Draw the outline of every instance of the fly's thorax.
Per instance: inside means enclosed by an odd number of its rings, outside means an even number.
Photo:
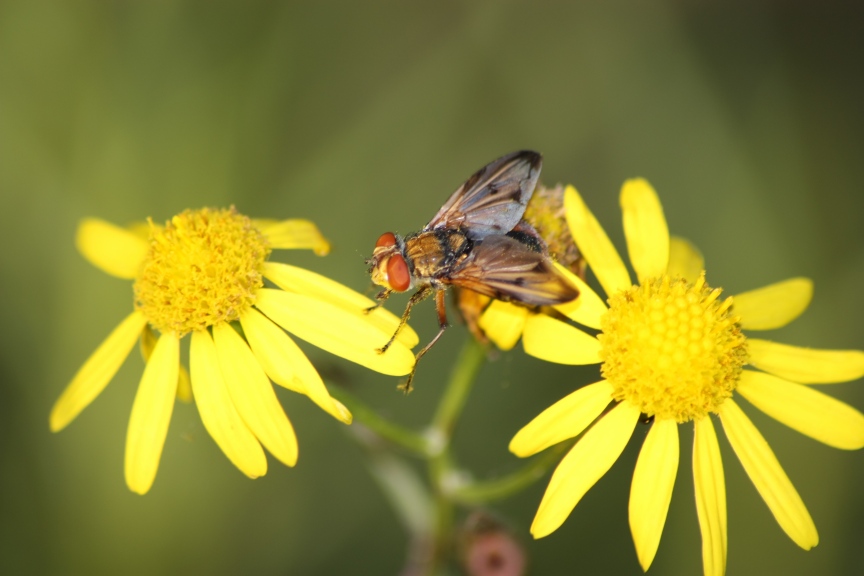
[[[439,228],[422,232],[406,237],[404,255],[413,270],[413,274],[418,281],[448,276],[456,264],[462,261],[467,256],[473,243],[460,229]]]

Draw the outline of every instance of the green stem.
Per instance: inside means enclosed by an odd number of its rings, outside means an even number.
[[[440,480],[434,479],[442,474],[441,468],[447,468],[446,464],[441,466],[437,458],[430,462],[430,474],[433,479],[433,491],[434,507],[432,533],[432,545],[429,565],[427,572],[428,576],[438,576],[444,573],[447,560],[452,556],[453,536],[453,525],[455,508],[454,503],[441,489]]]
[[[570,449],[574,442],[564,442],[552,447],[530,461],[523,467],[505,476],[489,481],[466,484],[452,491],[450,495],[454,500],[464,504],[478,504],[501,499],[515,494],[544,476],[550,468],[559,462],[563,453]]]
[[[446,572],[446,567],[452,555],[452,541],[456,499],[453,494],[452,481],[448,481],[455,471],[450,452],[450,446],[453,432],[478,374],[486,358],[486,349],[472,338],[468,337],[452,371],[431,424],[426,434],[421,434],[393,423],[381,417],[373,410],[345,389],[337,387],[330,388],[331,394],[351,411],[355,420],[386,440],[428,461],[432,497],[429,532],[424,534],[431,540],[428,552],[422,555],[429,560],[419,569],[429,576],[440,576]],[[420,498],[405,487],[409,484],[403,480],[382,483],[382,488],[393,496],[394,505],[405,513],[413,530],[418,531],[418,518],[423,517],[404,503]],[[391,469],[384,480],[392,480],[393,473]],[[380,466],[374,470],[378,473],[384,468]],[[419,532],[415,536],[424,537],[423,533]]]
[[[430,444],[426,437],[414,431],[391,422],[383,418],[356,397],[341,387],[330,387],[331,394],[351,411],[356,421],[374,432],[381,437],[423,458],[429,458],[431,454]]]
[[[435,443],[437,449],[429,460],[429,470],[433,493],[435,509],[431,560],[427,573],[431,576],[441,574],[451,553],[455,504],[446,485],[453,468],[450,452],[450,445],[453,431],[478,374],[486,358],[486,350],[475,339],[469,336],[456,362],[433,420],[429,435]]]
[[[433,433],[449,440],[456,422],[460,415],[478,373],[486,358],[486,349],[473,338],[469,336],[458,358],[432,423]]]

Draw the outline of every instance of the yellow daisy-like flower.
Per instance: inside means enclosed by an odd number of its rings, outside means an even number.
[[[679,459],[678,423],[694,422],[693,470],[698,518],[701,531],[704,574],[713,576],[725,573],[727,546],[726,493],[719,446],[710,414],[717,415],[737,457],[782,529],[798,545],[807,550],[818,544],[818,534],[807,509],[763,437],[740,408],[734,396],[739,394],[773,418],[812,438],[841,449],[864,448],[864,414],[812,388],[808,384],[844,382],[864,376],[864,351],[814,350],[745,337],[742,330],[766,330],[785,326],[808,306],[813,290],[809,279],[796,278],[724,299],[706,283],[701,255],[684,240],[670,238],[659,199],[646,180],[630,180],[622,188],[621,201],[628,252],[639,282],[634,285],[624,264],[609,239],[574,188],[567,188],[565,199],[566,218],[574,238],[608,297],[608,306],[583,282],[571,275],[582,291],[578,301],[555,307],[571,320],[600,331],[597,338],[563,321],[508,304],[493,302],[480,324],[497,345],[511,348],[521,335],[526,352],[544,360],[567,364],[602,363],[603,380],[583,387],[549,407],[515,435],[509,449],[522,458],[585,432],[555,470],[530,530],[537,539],[559,528],[585,493],[609,470],[628,442],[642,414],[654,419],[640,453],[631,485],[629,520],[639,562],[646,571],[655,557],[670,502]]]
[[[189,210],[176,216],[163,227],[152,224],[124,229],[98,219],[86,219],[78,226],[77,247],[90,262],[113,276],[134,280],[135,308],[85,362],[52,408],[49,427],[56,432],[68,425],[109,383],[140,337],[146,365],[132,408],[126,439],[125,476],[129,489],[142,495],[150,489],[156,474],[176,396],[194,396],[204,426],[231,462],[252,479],[266,474],[267,462],[262,445],[288,467],[295,464],[299,453],[295,433],[268,380],[305,395],[336,419],[350,424],[351,412],[330,396],[315,368],[283,329],[320,348],[384,374],[401,376],[410,372],[415,359],[410,349],[418,342],[417,334],[407,326],[384,355],[376,351],[393,333],[400,320],[380,307],[369,315],[363,312],[374,304],[371,300],[328,278],[294,266],[266,261],[272,249],[311,249],[323,256],[330,246],[311,221],[254,221],[232,209]],[[188,375],[180,360],[180,339],[191,333]],[[280,289],[263,287],[265,277]],[[242,335],[230,324],[236,320],[242,329]]]

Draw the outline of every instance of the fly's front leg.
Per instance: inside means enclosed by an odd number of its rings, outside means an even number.
[[[438,340],[442,335],[448,326],[446,314],[445,299],[445,290],[442,288],[436,288],[435,297],[436,307],[439,323],[439,330],[435,337],[423,348],[419,351],[415,357],[415,364],[406,381],[397,387],[407,394],[412,390],[412,383],[418,362]]]
[[[368,314],[382,306],[385,301],[389,298],[393,291],[389,288],[385,288],[380,292],[376,295],[376,302],[374,306],[364,309],[364,314]]]
[[[387,343],[382,347],[376,350],[379,354],[383,354],[390,347],[409,318],[412,307],[416,304],[428,297],[432,290],[432,288],[427,285],[419,289],[409,300],[405,310],[395,331]]]

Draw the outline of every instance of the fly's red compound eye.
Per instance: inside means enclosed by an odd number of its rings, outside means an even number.
[[[397,241],[395,236],[392,232],[388,232],[381,235],[378,239],[375,246],[376,248],[383,247],[389,248],[397,245]]]
[[[410,273],[406,262],[401,255],[395,254],[388,259],[387,266],[387,282],[393,290],[401,292],[406,290],[410,287],[411,281]]]

